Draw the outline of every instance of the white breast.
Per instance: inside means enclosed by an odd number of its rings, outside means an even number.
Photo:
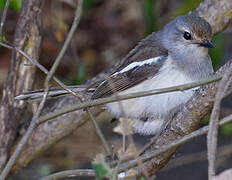
[[[160,117],[160,118],[164,115],[168,113],[168,111],[177,106],[188,101],[193,94],[194,90],[190,89],[191,90],[172,92],[168,93],[149,96],[126,100],[120,102],[110,103],[106,105],[108,109],[115,117],[125,116],[129,118],[133,118],[137,119],[143,117],[149,116]],[[193,82],[190,78],[186,76],[172,65],[169,59],[161,69],[158,75],[141,83],[131,88],[119,93],[120,95],[156,89],[169,87],[188,83]],[[123,112],[121,111],[123,108]]]

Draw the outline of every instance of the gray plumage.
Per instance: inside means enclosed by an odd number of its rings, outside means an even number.
[[[208,54],[208,48],[213,46],[210,42],[212,35],[211,26],[202,18],[192,15],[188,15],[184,16],[179,16],[165,26],[162,30],[153,33],[143,40],[126,56],[122,62],[110,76],[107,80],[104,81],[97,87],[91,99],[95,99],[109,96],[116,93],[120,95],[159,88],[163,88],[197,81],[208,78],[213,73],[213,69],[211,64],[211,60]],[[151,96],[122,101],[120,102],[123,109],[122,113],[119,103],[109,103],[107,106],[108,110],[116,117],[127,116],[125,117],[135,119],[134,127],[134,131],[143,134],[154,134],[159,131],[164,121],[165,115],[173,108],[186,102],[190,99],[194,91],[194,89],[182,92],[177,92]],[[146,121],[142,121],[142,119],[146,119]]]

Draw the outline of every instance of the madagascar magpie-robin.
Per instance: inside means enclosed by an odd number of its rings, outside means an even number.
[[[93,99],[111,96],[116,93],[120,95],[137,92],[180,85],[206,79],[213,74],[213,70],[210,57],[208,54],[208,48],[212,48],[213,44],[210,42],[212,37],[212,32],[210,24],[200,17],[193,15],[186,15],[177,17],[169,23],[160,31],[154,32],[144,39],[133,49],[129,53],[122,61],[112,74],[97,87],[92,96]],[[107,104],[107,108],[114,116],[135,119],[133,126],[134,132],[142,134],[156,134],[161,128],[164,123],[165,116],[174,108],[187,102],[194,93],[194,89],[178,92],[174,92],[126,100]],[[16,99],[24,99],[32,97],[34,95],[29,93],[17,96]],[[54,95],[67,93],[60,90],[60,92],[54,91]],[[33,97],[37,97],[42,92],[36,92]]]
[[[93,94],[92,99],[95,99],[109,96],[115,93],[119,95],[143,91],[180,85],[208,78],[213,72],[210,56],[208,54],[208,48],[214,47],[210,41],[212,37],[212,33],[210,24],[200,17],[193,15],[186,15],[184,16],[179,16],[166,25],[162,30],[153,33],[144,39],[133,49],[129,53],[125,58],[122,63],[110,77],[99,85]],[[195,90],[191,89],[180,92],[174,92],[144,97],[121,101],[121,105],[117,102],[107,104],[107,109],[116,117],[126,116],[125,118],[135,119],[133,127],[135,132],[142,134],[154,134],[159,131],[164,122],[164,118],[168,113],[172,109],[179,105],[187,102],[193,94]]]

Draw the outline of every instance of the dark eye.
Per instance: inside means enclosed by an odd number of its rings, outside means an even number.
[[[191,38],[191,34],[187,32],[184,32],[184,37],[186,40],[190,40]]]

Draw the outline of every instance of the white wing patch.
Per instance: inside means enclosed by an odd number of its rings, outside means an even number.
[[[163,58],[163,56],[159,56],[157,57],[148,59],[143,61],[135,62],[132,63],[127,66],[120,71],[113,74],[112,76],[122,73],[123,73],[132,69],[138,66],[142,66],[146,64],[150,64],[155,63],[162,58]]]

